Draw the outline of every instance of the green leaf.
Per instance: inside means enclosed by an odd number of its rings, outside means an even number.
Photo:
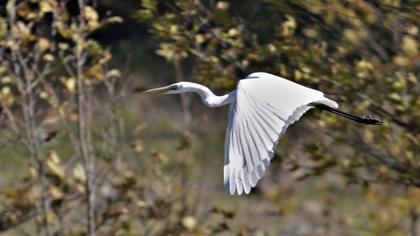
[[[8,32],[7,23],[5,19],[4,18],[0,18],[0,39],[6,38],[4,37],[7,36]]]
[[[116,16],[112,16],[114,17],[111,17],[107,19],[106,20],[107,23],[115,24],[116,23],[123,23],[123,21],[124,21],[122,17]]]
[[[153,12],[147,9],[141,9],[143,10],[138,10],[134,15],[134,17],[140,21],[141,22],[146,21],[152,18],[153,18]]]
[[[391,100],[396,102],[400,102],[401,100],[401,98],[399,94],[394,92],[394,93],[389,94],[387,97]]]
[[[157,7],[157,2],[154,0],[142,0],[142,4],[141,4],[143,8],[153,11],[155,11]]]
[[[73,174],[75,178],[76,179],[80,181],[81,182],[85,182],[86,180],[86,174],[84,169],[80,163],[77,163],[73,170]]]

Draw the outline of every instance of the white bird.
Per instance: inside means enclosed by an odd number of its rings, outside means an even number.
[[[216,96],[206,86],[190,82],[180,82],[160,88],[148,90],[143,93],[160,94],[178,94],[188,92],[194,92],[199,94],[204,104],[210,107],[216,107],[230,104],[230,109],[225,141],[224,166],[224,191],[231,194],[249,193],[252,188],[256,186],[258,181],[262,178],[274,155],[279,138],[289,126],[299,119],[309,109],[316,107],[364,124],[379,124],[383,122],[367,117],[362,117],[353,115],[337,110],[338,104],[334,101],[325,97],[323,93],[269,73],[259,72],[251,74],[244,79],[240,80],[235,90],[223,96]]]

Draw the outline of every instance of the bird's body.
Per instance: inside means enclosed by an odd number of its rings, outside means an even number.
[[[204,104],[210,107],[215,107],[230,104],[228,124],[225,140],[224,169],[224,191],[233,194],[248,194],[251,190],[263,176],[274,154],[280,135],[284,133],[288,126],[296,121],[308,110],[314,107],[325,108],[329,111],[335,111],[334,113],[362,123],[378,124],[380,122],[369,118],[358,117],[337,110],[338,104],[334,101],[325,97],[323,93],[274,75],[262,72],[258,72],[249,75],[244,79],[240,80],[235,90],[223,96],[216,96],[206,87],[192,82],[182,82],[161,88],[145,91],[150,93],[163,92],[170,94],[189,92],[194,92],[199,94]]]
[[[251,188],[255,186],[259,180],[263,177],[265,171],[274,155],[275,150],[280,135],[284,133],[288,126],[298,120],[305,112],[312,107],[307,105],[314,102],[322,103],[337,108],[338,104],[330,99],[326,98],[322,92],[306,87],[280,77],[265,73],[253,73],[246,79],[241,80],[238,84],[231,105],[229,115],[229,121],[225,139],[224,185],[225,191],[231,194],[238,193],[238,194],[249,193]]]

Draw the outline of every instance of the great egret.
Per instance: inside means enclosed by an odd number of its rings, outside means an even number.
[[[367,117],[362,117],[353,115],[337,110],[338,104],[334,101],[325,97],[323,93],[269,73],[258,72],[251,74],[244,79],[240,80],[235,90],[223,96],[216,96],[206,86],[190,82],[180,82],[167,86],[148,90],[143,93],[156,94],[178,94],[188,92],[194,92],[199,94],[204,104],[210,107],[216,107],[231,104],[225,140],[224,167],[224,191],[233,194],[248,194],[251,190],[263,176],[274,154],[280,135],[284,133],[288,126],[298,120],[305,112],[314,107],[331,112],[351,120],[365,124],[378,125],[383,122]]]

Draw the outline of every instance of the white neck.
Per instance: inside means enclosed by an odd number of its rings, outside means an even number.
[[[200,95],[201,98],[204,104],[210,107],[217,107],[226,105],[232,102],[234,97],[234,91],[230,93],[220,96],[215,95],[211,90],[206,87],[202,85],[190,82],[182,82],[183,87],[183,91],[188,92],[194,92]]]

